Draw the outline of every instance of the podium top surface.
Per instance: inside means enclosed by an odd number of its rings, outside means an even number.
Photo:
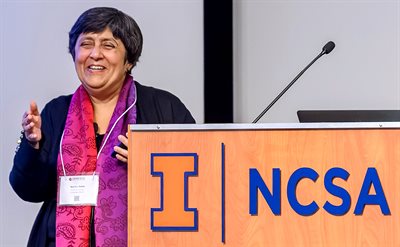
[[[400,129],[400,122],[341,122],[339,123],[268,123],[252,124],[248,123],[232,124],[132,124],[128,126],[131,131],[190,131],[231,130],[276,130],[291,129],[295,130],[308,129]]]

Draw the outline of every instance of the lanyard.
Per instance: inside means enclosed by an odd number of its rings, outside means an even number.
[[[100,155],[110,136],[116,125],[121,118],[136,104],[137,97],[136,88],[135,86],[135,99],[133,103],[120,115],[113,125],[106,137],[101,147],[98,152],[97,156],[97,160],[98,159]],[[62,150],[62,144],[65,131],[65,129],[64,129],[61,137],[59,150],[60,154],[60,158],[64,175],[65,177],[66,175],[66,173],[63,159]],[[95,171],[94,170],[93,175],[95,175]]]

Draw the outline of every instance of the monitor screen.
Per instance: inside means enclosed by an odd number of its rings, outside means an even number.
[[[299,122],[303,123],[310,122],[400,122],[400,110],[299,110],[297,113]]]

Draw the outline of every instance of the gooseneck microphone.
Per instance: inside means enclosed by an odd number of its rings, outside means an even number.
[[[326,54],[329,54],[335,47],[335,43],[331,41],[325,44],[325,45],[322,49],[321,53],[316,57],[299,73],[286,87],[263,111],[252,123],[257,123],[259,120],[281,97],[301,76],[310,66],[322,56]]]

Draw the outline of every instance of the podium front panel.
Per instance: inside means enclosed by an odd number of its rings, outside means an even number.
[[[131,125],[129,135],[128,194],[128,234],[129,246],[364,246],[400,246],[400,126],[398,122],[390,125],[381,124],[319,125],[307,124],[282,126],[278,125],[203,125],[175,126],[171,125],[137,126]]]

